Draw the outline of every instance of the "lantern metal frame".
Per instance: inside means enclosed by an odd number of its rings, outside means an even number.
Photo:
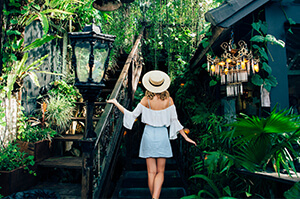
[[[117,36],[107,34],[103,34],[100,26],[97,26],[93,23],[90,25],[85,26],[82,32],[72,32],[68,33],[69,37],[71,41],[72,51],[72,64],[74,68],[75,76],[75,85],[79,90],[85,100],[96,100],[101,91],[104,86],[105,88],[105,83],[104,76],[103,77],[100,83],[94,81],[92,75],[93,77],[94,55],[94,47],[97,42],[102,42],[100,43],[108,46],[108,53],[106,59],[104,63],[104,75],[108,66],[110,52],[113,46],[112,44]],[[88,72],[89,76],[86,82],[83,82],[79,80],[77,72],[77,60],[75,52],[75,47],[77,42],[88,41],[90,45],[89,66],[89,70]]]

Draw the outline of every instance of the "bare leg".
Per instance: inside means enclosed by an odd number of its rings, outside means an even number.
[[[157,173],[157,169],[156,160],[155,158],[147,158],[146,160],[148,176],[148,185],[151,195],[153,195],[154,184],[154,180]]]
[[[162,185],[164,181],[164,175],[166,160],[166,158],[158,158],[157,161],[157,173],[154,180],[154,186],[153,191],[152,198],[158,199],[160,195],[162,187]]]

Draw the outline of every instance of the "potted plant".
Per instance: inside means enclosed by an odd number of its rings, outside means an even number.
[[[35,165],[34,158],[33,156],[28,155],[24,152],[20,151],[18,146],[14,143],[10,143],[6,146],[0,146],[0,195],[5,196],[18,191],[22,191],[27,189],[32,186],[36,183],[36,179],[33,166]]]
[[[18,134],[16,142],[20,148],[20,151],[28,154],[34,156],[34,161],[39,162],[49,157],[50,157],[51,152],[50,154],[51,139],[57,134],[57,132],[49,128],[42,128],[38,126],[28,126]]]

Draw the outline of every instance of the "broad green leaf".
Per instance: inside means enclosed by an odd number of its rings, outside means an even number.
[[[6,31],[7,35],[21,35],[21,33],[17,30],[8,30]]]
[[[267,79],[268,79],[271,86],[273,87],[277,86],[278,83],[276,79],[273,75],[269,75]]]
[[[40,10],[41,9],[39,5],[38,4],[34,4],[32,5],[35,9]]]
[[[269,73],[267,74],[271,74],[272,72],[272,68],[265,62],[264,61],[262,65],[262,69],[263,69],[267,72]]]
[[[209,86],[215,86],[217,83],[217,81],[213,80],[212,79],[209,83]]]
[[[260,48],[259,51],[259,52],[261,56],[264,60],[268,61],[268,56],[264,48]]]
[[[44,34],[47,34],[49,30],[49,22],[46,15],[45,15],[41,13],[39,13],[39,18],[41,22],[43,28]]]
[[[264,42],[265,40],[265,38],[264,37],[259,35],[256,35],[250,39],[250,41],[259,42]]]
[[[34,20],[38,18],[38,15],[34,14],[35,15],[30,15],[26,21],[25,22],[26,27],[27,26],[33,22]]]
[[[264,22],[262,22],[261,26],[261,30],[264,35],[266,35],[268,30],[267,24],[264,20]]]
[[[57,9],[49,9],[42,11],[39,13],[46,14],[51,13],[56,14],[60,13],[61,14],[73,15],[74,13],[61,10]]]
[[[255,44],[251,46],[255,49],[261,49],[258,45]]]
[[[300,182],[298,182],[294,184],[289,190],[284,192],[284,197],[287,199],[296,199],[300,198]]]
[[[19,21],[15,19],[11,19],[10,22],[12,24],[17,24],[18,22]]]
[[[251,78],[252,83],[257,86],[261,86],[263,84],[263,80],[260,75],[256,74]]]
[[[14,61],[17,61],[17,58],[15,54],[10,54],[10,58]]]
[[[50,35],[45,35],[41,38],[39,38],[35,40],[35,41],[28,45],[23,49],[23,52],[28,51],[41,46],[46,43],[52,40],[58,36]]]
[[[264,83],[263,86],[269,93],[271,90],[271,85],[267,83]]]
[[[261,23],[257,22],[255,23],[253,23],[251,24],[252,28],[261,34],[260,27],[261,27]]]
[[[28,72],[28,74],[31,79],[36,86],[40,87],[40,86],[37,75],[33,72]]]
[[[208,38],[204,38],[200,43],[202,44],[203,48],[207,48],[205,47],[209,46],[209,42]]]

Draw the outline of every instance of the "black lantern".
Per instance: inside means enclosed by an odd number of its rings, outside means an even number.
[[[103,87],[105,86],[104,77],[108,64],[110,51],[116,36],[101,33],[101,28],[93,23],[90,25],[85,26],[82,32],[73,32],[69,33],[69,37],[71,41],[72,51],[72,64],[74,68],[75,72],[75,85],[79,90],[83,97],[86,102],[87,109],[86,118],[86,131],[83,138],[94,138],[96,135],[93,128],[93,112],[94,104]]]
[[[104,81],[104,75],[106,71],[108,64],[109,56],[112,45],[116,37],[113,35],[103,34],[100,27],[93,24],[85,26],[82,32],[70,32],[69,36],[71,43],[73,53],[72,58],[72,64],[74,68],[75,72],[75,85],[79,90],[85,100],[91,100],[95,101],[100,93],[102,88],[105,86]]]

